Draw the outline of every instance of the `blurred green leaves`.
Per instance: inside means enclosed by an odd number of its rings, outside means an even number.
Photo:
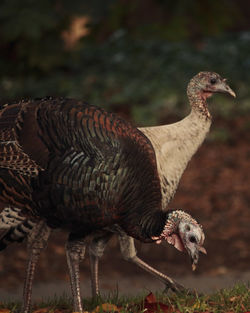
[[[111,106],[116,111],[122,110],[132,115],[137,122],[144,125],[157,123],[165,115],[174,114],[184,115],[188,109],[185,90],[189,79],[198,72],[204,70],[215,71],[228,78],[230,84],[237,94],[236,104],[229,98],[219,98],[214,101],[221,104],[213,107],[221,115],[227,117],[233,114],[250,111],[249,99],[250,71],[250,32],[220,33],[236,24],[241,13],[234,1],[174,1],[116,1],[110,0],[105,2],[96,0],[90,3],[78,0],[71,3],[65,0],[50,1],[20,0],[2,0],[0,4],[0,86],[1,102],[16,99],[50,96],[61,96],[81,98],[100,106]],[[73,19],[78,16],[89,16],[89,35],[83,38],[71,49],[67,49],[62,34],[69,29]],[[211,14],[214,18],[210,22]]]

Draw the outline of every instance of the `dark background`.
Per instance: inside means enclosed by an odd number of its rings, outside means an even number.
[[[249,251],[250,233],[249,227],[250,217],[250,78],[250,2],[242,0],[201,1],[163,0],[110,0],[74,1],[0,0],[0,103],[4,104],[23,98],[32,98],[48,96],[63,96],[81,99],[116,112],[140,126],[145,126],[175,122],[189,113],[189,107],[186,95],[186,87],[190,77],[203,70],[215,71],[228,79],[229,84],[237,94],[237,99],[217,95],[210,101],[209,107],[213,116],[213,124],[208,138],[193,158],[185,172],[175,197],[169,207],[187,210],[202,223],[206,236],[205,246],[209,254],[201,259],[197,272],[192,275],[226,275],[232,272],[242,272],[249,271],[250,255]],[[190,274],[191,269],[188,258],[173,248],[139,243],[137,247],[141,257],[166,273],[179,276]],[[55,233],[50,240],[48,248],[43,254],[38,268],[37,281],[68,280],[64,248],[66,233]],[[23,280],[27,256],[25,243],[11,246],[0,254],[0,275],[1,289],[16,286]],[[117,241],[113,238],[103,259],[102,276],[110,275],[112,270],[121,273],[121,278],[136,273],[135,267],[121,260]],[[83,261],[82,272],[89,272],[89,261]]]

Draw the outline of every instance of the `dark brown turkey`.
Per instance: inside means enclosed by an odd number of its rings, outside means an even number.
[[[201,248],[204,237],[201,228],[189,215],[172,214],[166,211],[167,196],[166,185],[171,189],[172,195],[177,187],[181,169],[169,183],[165,178],[167,166],[160,167],[165,158],[161,156],[161,140],[159,135],[158,152],[155,146],[158,130],[145,134],[120,118],[103,110],[79,101],[58,99],[46,99],[19,103],[8,106],[0,112],[0,134],[0,200],[4,206],[9,206],[19,208],[21,216],[37,224],[29,238],[30,256],[25,285],[23,312],[29,311],[32,280],[36,261],[49,236],[50,228],[64,228],[70,233],[67,245],[67,256],[70,272],[75,311],[82,311],[79,287],[79,260],[83,257],[85,236],[101,231],[118,231],[144,242],[164,239],[180,248],[180,242],[188,250],[195,265],[198,260],[198,252]],[[213,92],[234,93],[216,73],[205,73],[193,79],[194,94],[190,93],[189,97],[198,103],[196,110],[209,125],[210,117],[207,110],[200,106],[197,94],[201,87],[198,83],[206,81],[206,89],[200,98],[205,101],[206,96]],[[177,216],[182,219],[192,225],[198,234],[195,241],[187,236],[187,228],[182,236],[178,227],[174,235],[166,231],[173,222],[171,217]],[[212,75],[217,77],[218,82],[212,83]],[[186,242],[192,242],[192,250]],[[174,153],[169,146],[169,154]]]

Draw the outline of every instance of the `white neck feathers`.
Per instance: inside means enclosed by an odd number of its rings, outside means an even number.
[[[158,170],[161,185],[162,197],[162,207],[165,211],[167,205],[174,195],[181,177],[190,159],[197,150],[204,140],[210,128],[211,120],[204,117],[199,114],[198,115],[196,110],[192,110],[190,114],[185,118],[177,123],[166,125],[153,127],[141,128],[140,129],[150,140],[155,150]]]

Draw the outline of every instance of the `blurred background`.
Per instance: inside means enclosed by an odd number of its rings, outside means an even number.
[[[237,94],[237,99],[217,95],[210,100],[209,107],[213,117],[213,124],[208,138],[193,158],[185,172],[175,197],[169,207],[186,209],[202,223],[206,236],[205,246],[209,255],[201,257],[197,272],[192,273],[188,257],[171,247],[137,243],[138,255],[158,269],[199,290],[219,287],[223,284],[232,284],[237,280],[250,280],[250,254],[249,250],[250,234],[250,144],[250,2],[246,0],[196,1],[172,0],[73,0],[42,0],[0,0],[0,105],[25,98],[33,98],[49,96],[71,97],[84,100],[118,113],[138,126],[145,126],[176,122],[190,112],[186,94],[186,87],[189,81],[197,72],[206,70],[217,72],[228,79],[228,83]],[[122,293],[142,289],[164,288],[155,279],[122,259],[116,238],[112,238],[100,265],[101,289],[108,291],[118,289]],[[64,247],[67,234],[59,232],[52,235],[47,249],[42,255],[36,274],[36,285],[44,288],[37,289],[37,296],[57,292],[59,287],[68,282],[68,277]],[[22,295],[17,289],[22,285],[27,257],[26,244],[11,246],[0,254],[0,295]],[[89,263],[87,255],[81,266],[84,287],[89,279]],[[89,289],[83,289],[83,295],[89,295]],[[46,283],[54,283],[51,290]]]

